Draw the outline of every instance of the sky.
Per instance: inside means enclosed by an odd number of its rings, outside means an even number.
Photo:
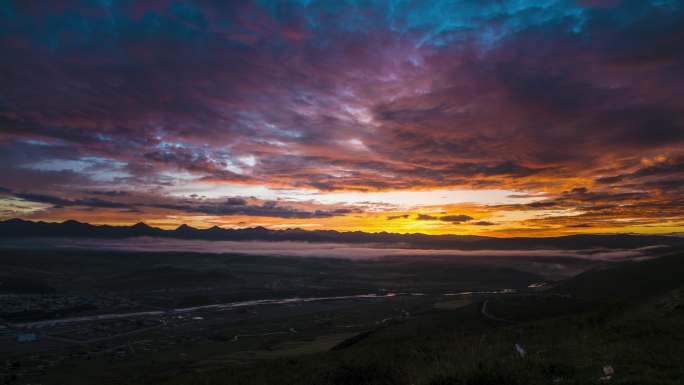
[[[121,225],[140,222],[171,229],[183,223],[195,226],[294,228],[355,231],[504,236],[549,236],[583,233],[678,233],[684,231],[684,3],[665,0],[486,0],[174,1],[18,1],[0,0],[0,219],[71,220]]]

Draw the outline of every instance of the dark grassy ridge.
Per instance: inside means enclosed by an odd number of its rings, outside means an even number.
[[[631,302],[658,295],[679,287],[684,284],[684,255],[677,253],[670,255],[639,262],[626,262],[606,265],[602,268],[588,271],[565,281],[556,287],[555,291],[581,298],[596,299],[619,302]]]
[[[382,328],[354,344],[325,353],[248,361],[239,363],[226,362],[224,368],[207,372],[196,372],[199,362],[153,360],[141,362],[110,363],[108,375],[99,377],[99,384],[246,384],[328,384],[333,385],[386,384],[423,384],[428,385],[475,384],[598,384],[602,366],[611,364],[617,372],[612,384],[681,384],[684,379],[684,368],[681,357],[684,352],[682,324],[684,315],[652,307],[632,312],[627,315],[598,317],[592,312],[570,316],[554,317],[508,326],[493,325],[481,320],[477,304],[454,311],[429,313],[417,318]],[[55,378],[55,384],[88,373],[81,366],[62,371]],[[525,359],[518,357],[514,349],[517,342],[529,352]],[[89,383],[85,379],[70,383]],[[93,367],[91,375],[98,371]]]

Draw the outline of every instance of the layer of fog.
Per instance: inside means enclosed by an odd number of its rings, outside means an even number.
[[[356,244],[288,242],[238,241],[212,241],[169,239],[142,237],[136,238],[107,240],[99,239],[38,239],[0,240],[0,246],[22,248],[52,248],[65,249],[70,248],[121,251],[168,252],[231,253],[266,256],[313,257],[322,258],[336,258],[357,260],[396,256],[449,256],[472,257],[488,256],[505,257],[562,257],[586,259],[596,261],[636,260],[648,258],[658,249],[664,246],[657,245],[635,249],[592,249],[578,250],[544,249],[495,250],[421,249],[373,244]]]

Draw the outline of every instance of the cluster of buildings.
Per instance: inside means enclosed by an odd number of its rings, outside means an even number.
[[[6,325],[0,325],[0,340],[9,340],[13,339],[17,342],[22,342],[20,343],[29,342],[34,342],[39,340],[39,336],[37,334],[28,332],[19,331],[9,327]]]
[[[0,294],[0,317],[9,320],[30,320],[44,318],[47,316],[50,318],[68,315],[74,313],[80,313],[100,309],[106,309],[116,311],[131,308],[135,304],[123,298],[103,296],[83,296],[48,294]]]

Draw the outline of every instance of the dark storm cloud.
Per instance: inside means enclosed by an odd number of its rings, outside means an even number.
[[[381,22],[374,36],[354,29],[341,34],[334,29],[312,31],[304,19],[334,12],[323,2],[307,8],[279,7],[288,17],[254,5],[211,6],[188,3],[181,7],[167,3],[143,8],[125,3],[113,5],[118,17],[106,18],[114,10],[95,6],[81,18],[72,13],[52,14],[38,8],[7,5],[14,14],[51,22],[39,28],[18,17],[8,23],[6,34],[19,39],[8,47],[18,51],[22,70],[11,61],[6,64],[13,75],[8,88],[13,105],[25,105],[21,121],[35,122],[38,135],[55,136],[75,142],[110,147],[135,135],[144,150],[144,158],[197,172],[209,172],[216,179],[237,177],[218,168],[209,155],[194,148],[178,148],[162,151],[148,146],[159,144],[158,133],[171,140],[205,143],[214,139],[242,142],[247,134],[258,134],[264,139],[280,138],[298,145],[337,146],[317,127],[324,126],[341,133],[354,133],[354,121],[331,113],[344,100],[334,93],[321,92],[348,77],[345,66],[352,59],[362,66],[372,65],[375,36],[383,36]],[[668,37],[682,32],[670,10],[627,4],[620,11],[628,24],[620,31],[612,26],[614,10],[585,9],[583,24],[591,40],[582,40],[569,33],[562,17],[507,32],[507,39],[479,60],[470,53],[447,47],[428,56],[424,66],[436,77],[443,77],[445,88],[434,89],[405,106],[396,108],[375,106],[380,120],[416,124],[443,131],[447,121],[469,123],[458,107],[463,96],[459,90],[476,89],[501,94],[503,99],[479,102],[466,110],[472,115],[482,108],[496,108],[513,116],[511,122],[526,126],[525,136],[538,142],[583,141],[580,135],[566,138],[562,131],[542,128],[547,118],[576,116],[578,110],[609,127],[604,142],[623,136],[627,143],[654,144],[680,139],[675,110],[646,104],[621,106],[617,93],[603,87],[602,79],[586,78],[584,63],[571,60],[564,65],[556,63],[586,49],[604,66],[621,58],[624,65],[634,60],[625,54],[645,50],[644,55],[667,55]],[[415,179],[442,182],[452,175],[519,176],[532,175],[536,170],[506,158],[495,164],[486,164],[479,156],[473,164],[459,162],[428,175],[423,171]],[[636,39],[638,44],[667,46],[650,51],[643,46],[610,48],[607,40],[623,35],[637,38],[643,30],[640,24],[648,24],[651,39]],[[308,45],[320,38],[348,51],[342,57]],[[483,139],[497,140],[497,132],[482,132],[465,140],[450,140],[458,149],[460,143],[480,144]],[[291,62],[274,62],[282,54],[269,45],[268,39],[285,42]],[[530,154],[538,160],[554,160],[540,142]],[[368,89],[359,88],[355,102],[365,104],[375,99]],[[345,184],[314,181],[308,185],[325,189],[342,188]],[[111,144],[99,143],[97,136],[78,128],[95,128],[98,134],[111,137]],[[52,28],[80,34],[81,38],[55,37]],[[315,115],[293,112],[293,107],[303,106],[321,110]],[[30,73],[43,75],[25,80],[21,74],[29,74],[24,65],[43,66]],[[338,160],[340,148],[322,159],[327,165]],[[580,154],[562,154],[577,147],[556,150],[559,157],[573,159]],[[469,82],[451,75],[463,69],[471,75]],[[67,85],[53,88],[62,94],[40,92],[51,84]],[[245,14],[263,21],[261,26],[244,21]],[[450,59],[456,59],[452,68],[433,68]],[[497,17],[515,18],[503,8],[496,10]],[[6,118],[11,119],[20,112],[7,106]],[[283,90],[278,84],[294,85],[294,91]],[[154,18],[158,26],[154,29],[144,17]],[[393,185],[376,181],[376,188],[386,188]],[[46,62],[39,58],[47,54],[57,58]],[[437,132],[420,135],[433,141]],[[605,100],[614,100],[615,106],[604,108]],[[300,20],[292,33],[291,18]],[[643,20],[633,15],[646,10]],[[528,60],[519,60],[520,52],[527,54]],[[358,164],[360,170],[377,166]],[[424,144],[418,152],[433,150]],[[73,9],[74,5],[65,4],[61,10]],[[264,123],[275,126],[269,133]],[[484,4],[481,12],[492,12]],[[480,145],[478,151],[490,151]],[[228,48],[217,49],[227,42]]]
[[[130,192],[124,191],[90,191],[89,194],[94,195],[102,196],[115,197],[121,197],[130,196],[131,194]]]
[[[619,192],[615,193],[611,192],[593,192],[584,187],[580,187],[560,193],[558,197],[537,201],[531,203],[508,206],[509,209],[516,207],[519,209],[545,210],[554,209],[567,209],[572,208],[597,211],[616,208],[620,205],[634,204],[636,202],[645,202],[652,199],[651,195],[645,192],[641,191]]]
[[[645,165],[630,173],[616,175],[598,178],[597,182],[601,184],[615,184],[621,182],[633,182],[651,180],[654,178],[672,178],[676,179],[684,175],[684,156],[679,156],[670,159],[666,158],[659,159],[648,165]]]
[[[350,214],[354,210],[339,208],[341,209],[307,211],[294,208],[281,206],[276,203],[271,201],[265,202],[261,205],[235,204],[229,200],[223,203],[201,204],[149,204],[148,207],[152,207],[185,212],[211,215],[230,216],[240,215],[244,216],[265,217],[290,218],[300,219],[311,218],[326,218]]]
[[[353,213],[354,209],[342,208],[322,209],[309,211],[281,205],[274,201],[266,201],[259,205],[255,204],[250,204],[242,197],[231,197],[221,201],[173,200],[166,199],[168,203],[156,203],[142,200],[142,197],[138,197],[136,202],[128,203],[105,200],[97,198],[68,199],[52,195],[25,193],[15,193],[8,189],[4,189],[0,192],[4,192],[22,200],[51,205],[56,208],[81,207],[92,209],[102,208],[125,209],[137,212],[145,208],[155,208],[190,213],[213,215],[225,215],[230,216],[239,215],[261,217],[294,218],[326,218],[336,216],[342,216]],[[113,197],[127,197],[131,194],[120,194],[104,194]]]
[[[49,195],[26,193],[15,193],[14,196],[27,201],[49,204],[58,207],[84,206],[94,208],[131,208],[130,204],[116,202],[95,198],[75,199],[71,200]]]

